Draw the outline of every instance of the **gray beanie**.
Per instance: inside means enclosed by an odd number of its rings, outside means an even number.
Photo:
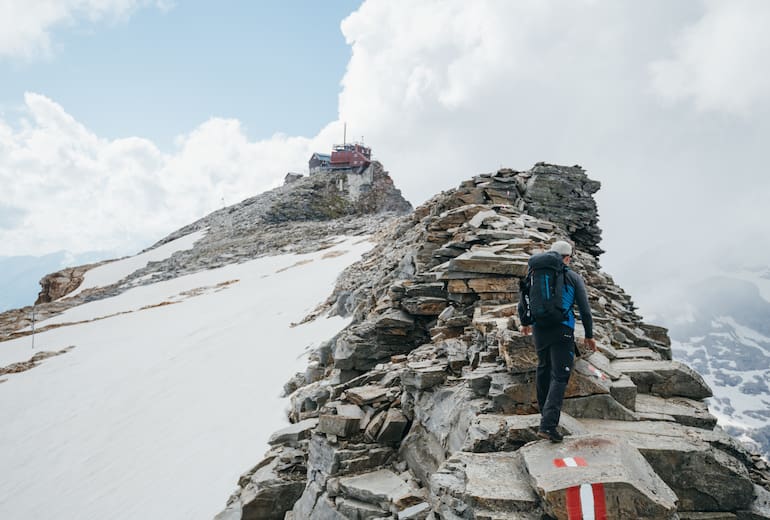
[[[557,241],[551,246],[550,250],[558,253],[563,256],[572,256],[572,246],[568,242],[564,241]]]

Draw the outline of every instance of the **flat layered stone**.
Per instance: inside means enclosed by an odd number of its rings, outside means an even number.
[[[311,418],[296,423],[273,433],[268,442],[271,445],[286,444],[295,445],[303,440],[309,439],[313,431],[318,424],[318,418]]]
[[[603,493],[607,518],[649,520],[676,519],[677,496],[655,473],[650,465],[635,448],[614,436],[592,434],[565,438],[564,443],[556,444],[545,441],[526,445],[519,450],[530,476],[532,485],[540,496],[547,514],[559,519],[567,519],[567,489],[576,488],[581,491],[581,486],[586,485],[588,493]],[[600,484],[601,488],[593,486]]]
[[[406,313],[404,311],[393,309],[382,314],[375,322],[375,328],[380,332],[385,332],[390,334],[403,335],[409,334],[414,328],[414,319]]]
[[[397,520],[422,520],[426,519],[431,509],[429,502],[421,502],[412,506],[408,507],[397,513]]]
[[[423,316],[438,316],[448,305],[448,301],[443,297],[416,297],[412,298],[405,298],[401,300],[401,307],[411,314]]]
[[[412,388],[419,390],[425,390],[443,383],[447,376],[446,369],[446,365],[433,365],[423,368],[413,368],[409,366],[402,377],[402,383],[405,387]]]
[[[319,418],[317,429],[319,432],[342,437],[347,437],[359,432],[360,428],[360,417],[351,417],[338,415],[322,414]]]
[[[332,444],[325,435],[315,433],[311,439],[308,451],[307,470],[308,479],[316,481],[323,485],[328,477],[343,475],[353,472],[370,470],[381,466],[388,462],[395,452],[391,447],[373,447],[369,444],[348,444],[344,446],[337,444]]]
[[[467,280],[463,279],[453,279],[447,281],[447,292],[451,293],[470,294],[474,292],[468,285]]]
[[[376,438],[377,442],[385,444],[391,444],[400,442],[404,435],[408,422],[408,420],[400,409],[394,408],[390,408],[387,412],[381,428]]]
[[[384,397],[388,394],[388,389],[380,386],[372,385],[365,385],[359,387],[351,388],[346,391],[347,398],[351,401],[359,405],[363,405],[370,404]]]
[[[526,276],[528,268],[527,262],[523,260],[521,256],[505,255],[481,252],[468,252],[450,260],[448,267],[449,271],[458,271],[495,274],[522,277]]]
[[[531,512],[538,510],[538,499],[528,481],[520,455],[516,452],[484,453],[472,453],[458,452],[449,457],[431,477],[430,482],[431,502],[435,510],[445,518],[454,518],[470,508],[477,514]]]
[[[616,349],[616,359],[624,359],[628,360],[633,359],[644,359],[652,361],[656,361],[661,360],[660,355],[655,351],[649,348],[643,347],[637,347],[635,348],[626,348]]]
[[[467,281],[467,287],[472,291],[478,293],[515,293],[519,291],[519,278],[507,277],[491,278],[485,278],[471,279]]]
[[[637,387],[628,376],[624,375],[622,377],[612,382],[610,386],[610,395],[619,403],[630,410],[636,410]]]
[[[736,511],[748,507],[753,501],[754,489],[746,467],[733,456],[718,448],[729,442],[729,438],[723,433],[684,426],[674,422],[658,422],[654,421],[628,422],[601,420],[582,420],[583,424],[589,429],[622,438],[641,452],[662,480],[666,482],[679,498],[679,511]]]
[[[346,496],[365,502],[374,504],[387,503],[395,503],[403,497],[411,494],[412,490],[403,479],[391,470],[383,469],[355,476],[341,478],[339,484],[341,492]]]
[[[665,397],[681,396],[696,399],[703,399],[712,396],[712,392],[702,377],[688,366],[676,361],[626,360],[619,359],[611,362],[613,368],[629,376],[636,385],[639,392],[655,394]]]
[[[317,501],[308,519],[309,520],[348,520],[351,518],[344,515],[336,509],[334,502],[324,493]]]
[[[732,513],[722,512],[681,512],[679,515],[679,520],[735,520],[737,519],[736,515]]]
[[[656,396],[645,394],[639,394],[636,398],[636,411],[641,413],[656,414],[662,414],[670,416],[677,422],[687,426],[692,426],[701,428],[712,429],[716,426],[717,419],[708,412],[708,408],[706,404],[702,402],[680,397],[671,398],[667,399]]]
[[[336,501],[337,510],[348,519],[356,519],[365,520],[383,518],[389,515],[389,511],[384,510],[379,506],[350,498],[339,497]]]
[[[281,459],[277,456],[274,460],[260,468],[250,477],[248,482],[241,492],[240,499],[242,518],[252,520],[258,519],[273,520],[282,520],[286,512],[292,509],[293,505],[301,496],[305,487],[305,478],[299,478],[294,474],[285,475],[280,472]]]
[[[413,283],[415,284],[405,283],[404,288],[404,293],[407,298],[432,297],[445,299],[446,295],[446,290],[443,282],[432,282],[430,283]]]
[[[579,418],[611,419],[623,421],[638,421],[639,417],[635,412],[630,410],[619,403],[610,394],[599,394],[594,395],[564,399],[562,411],[574,417]]]

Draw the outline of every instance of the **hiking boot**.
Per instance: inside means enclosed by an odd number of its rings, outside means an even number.
[[[544,439],[547,439],[554,443],[559,443],[563,441],[563,435],[558,432],[559,431],[555,430],[538,430],[537,436]]]

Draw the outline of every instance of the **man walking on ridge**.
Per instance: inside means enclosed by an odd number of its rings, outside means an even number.
[[[592,329],[593,322],[584,281],[580,275],[568,267],[572,257],[572,246],[564,241],[556,241],[547,252],[530,257],[528,277],[522,283],[521,298],[518,305],[518,312],[521,323],[520,331],[525,335],[533,334],[538,358],[536,377],[537,400],[541,414],[541,420],[538,436],[556,442],[561,442],[564,438],[557,430],[565,392],[574,363],[575,351],[574,333],[575,317],[573,306],[577,304],[585,332],[585,345],[593,351],[597,350]]]

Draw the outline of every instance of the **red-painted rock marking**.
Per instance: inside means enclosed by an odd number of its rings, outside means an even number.
[[[598,369],[591,365],[589,365],[589,371],[593,373],[593,375],[602,380],[607,380],[607,378],[605,374]]]
[[[566,493],[568,520],[606,520],[606,508],[604,487],[602,483],[593,483],[567,488]],[[554,465],[558,467],[570,467],[587,466],[586,461],[581,457],[568,457],[561,459],[554,459]]]

